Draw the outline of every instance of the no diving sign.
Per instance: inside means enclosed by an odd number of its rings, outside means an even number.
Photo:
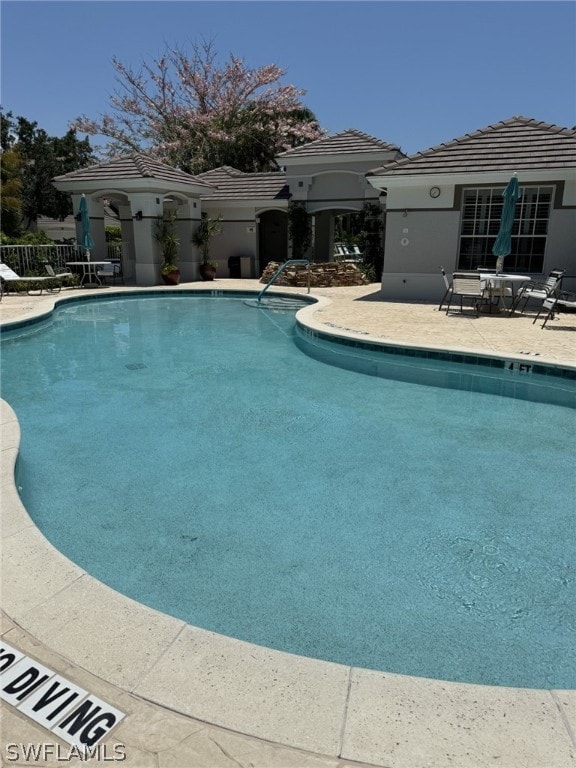
[[[0,698],[41,726],[80,750],[86,750],[95,746],[125,717],[124,713],[83,689],[75,685],[62,676],[3,642],[0,646]]]

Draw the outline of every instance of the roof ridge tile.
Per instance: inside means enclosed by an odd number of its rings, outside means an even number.
[[[294,147],[279,154],[278,157],[287,158],[300,155],[306,155],[323,154],[322,150],[324,149],[326,153],[330,153],[329,148],[331,148],[333,153],[338,153],[340,147],[344,146],[349,138],[351,139],[349,152],[365,152],[368,150],[399,150],[399,147],[376,137],[353,128],[349,128],[331,135],[327,135],[313,141]],[[353,145],[353,140],[361,140],[357,146]],[[316,149],[320,150],[317,154]],[[365,145],[373,145],[368,147]]]

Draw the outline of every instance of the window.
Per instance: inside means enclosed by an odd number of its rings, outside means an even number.
[[[498,233],[503,205],[502,193],[505,187],[465,189],[463,195],[458,269],[473,269],[481,267],[495,268],[496,258],[491,252]],[[553,191],[553,187],[533,187],[521,187],[521,196],[516,206],[514,223],[512,230],[512,249],[505,261],[505,267],[507,272],[526,272],[541,273],[543,269],[544,256]]]

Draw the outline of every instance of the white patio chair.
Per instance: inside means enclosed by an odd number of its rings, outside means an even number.
[[[455,296],[460,298],[460,312],[463,312],[463,303],[464,299],[470,299],[478,317],[479,313],[479,307],[481,303],[486,301],[487,293],[482,277],[481,273],[469,272],[454,272],[452,284],[447,304],[446,314],[449,313],[452,301]]]
[[[124,283],[123,273],[121,263],[114,261],[99,268],[96,274],[99,279],[110,280],[114,285],[119,280],[123,285]]]
[[[62,279],[66,277],[73,277],[73,274],[71,270],[64,268],[60,268],[56,271],[52,265],[48,262],[43,262],[47,273],[51,278],[58,279]]]
[[[47,274],[52,277],[68,276],[73,274],[71,270],[67,268],[58,268],[55,270],[53,266],[48,262],[44,262],[44,264]]]
[[[555,269],[550,272],[548,278],[542,282],[534,281],[527,283],[520,288],[510,310],[510,315],[513,315],[518,308],[523,301],[522,308],[518,311],[523,312],[529,300],[533,299],[543,301],[555,293],[561,286],[562,277],[564,276],[566,270],[559,270]]]
[[[341,258],[347,256],[348,254],[347,247],[342,244],[338,243],[340,244],[335,244],[334,249],[335,257],[337,258]]]

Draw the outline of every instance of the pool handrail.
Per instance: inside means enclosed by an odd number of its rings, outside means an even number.
[[[281,265],[275,273],[274,273],[265,286],[258,295],[257,302],[260,303],[262,297],[266,291],[276,280],[288,266],[295,264],[307,264],[309,268],[309,259],[289,259]],[[308,268],[308,277],[307,292],[310,293],[310,271]]]

